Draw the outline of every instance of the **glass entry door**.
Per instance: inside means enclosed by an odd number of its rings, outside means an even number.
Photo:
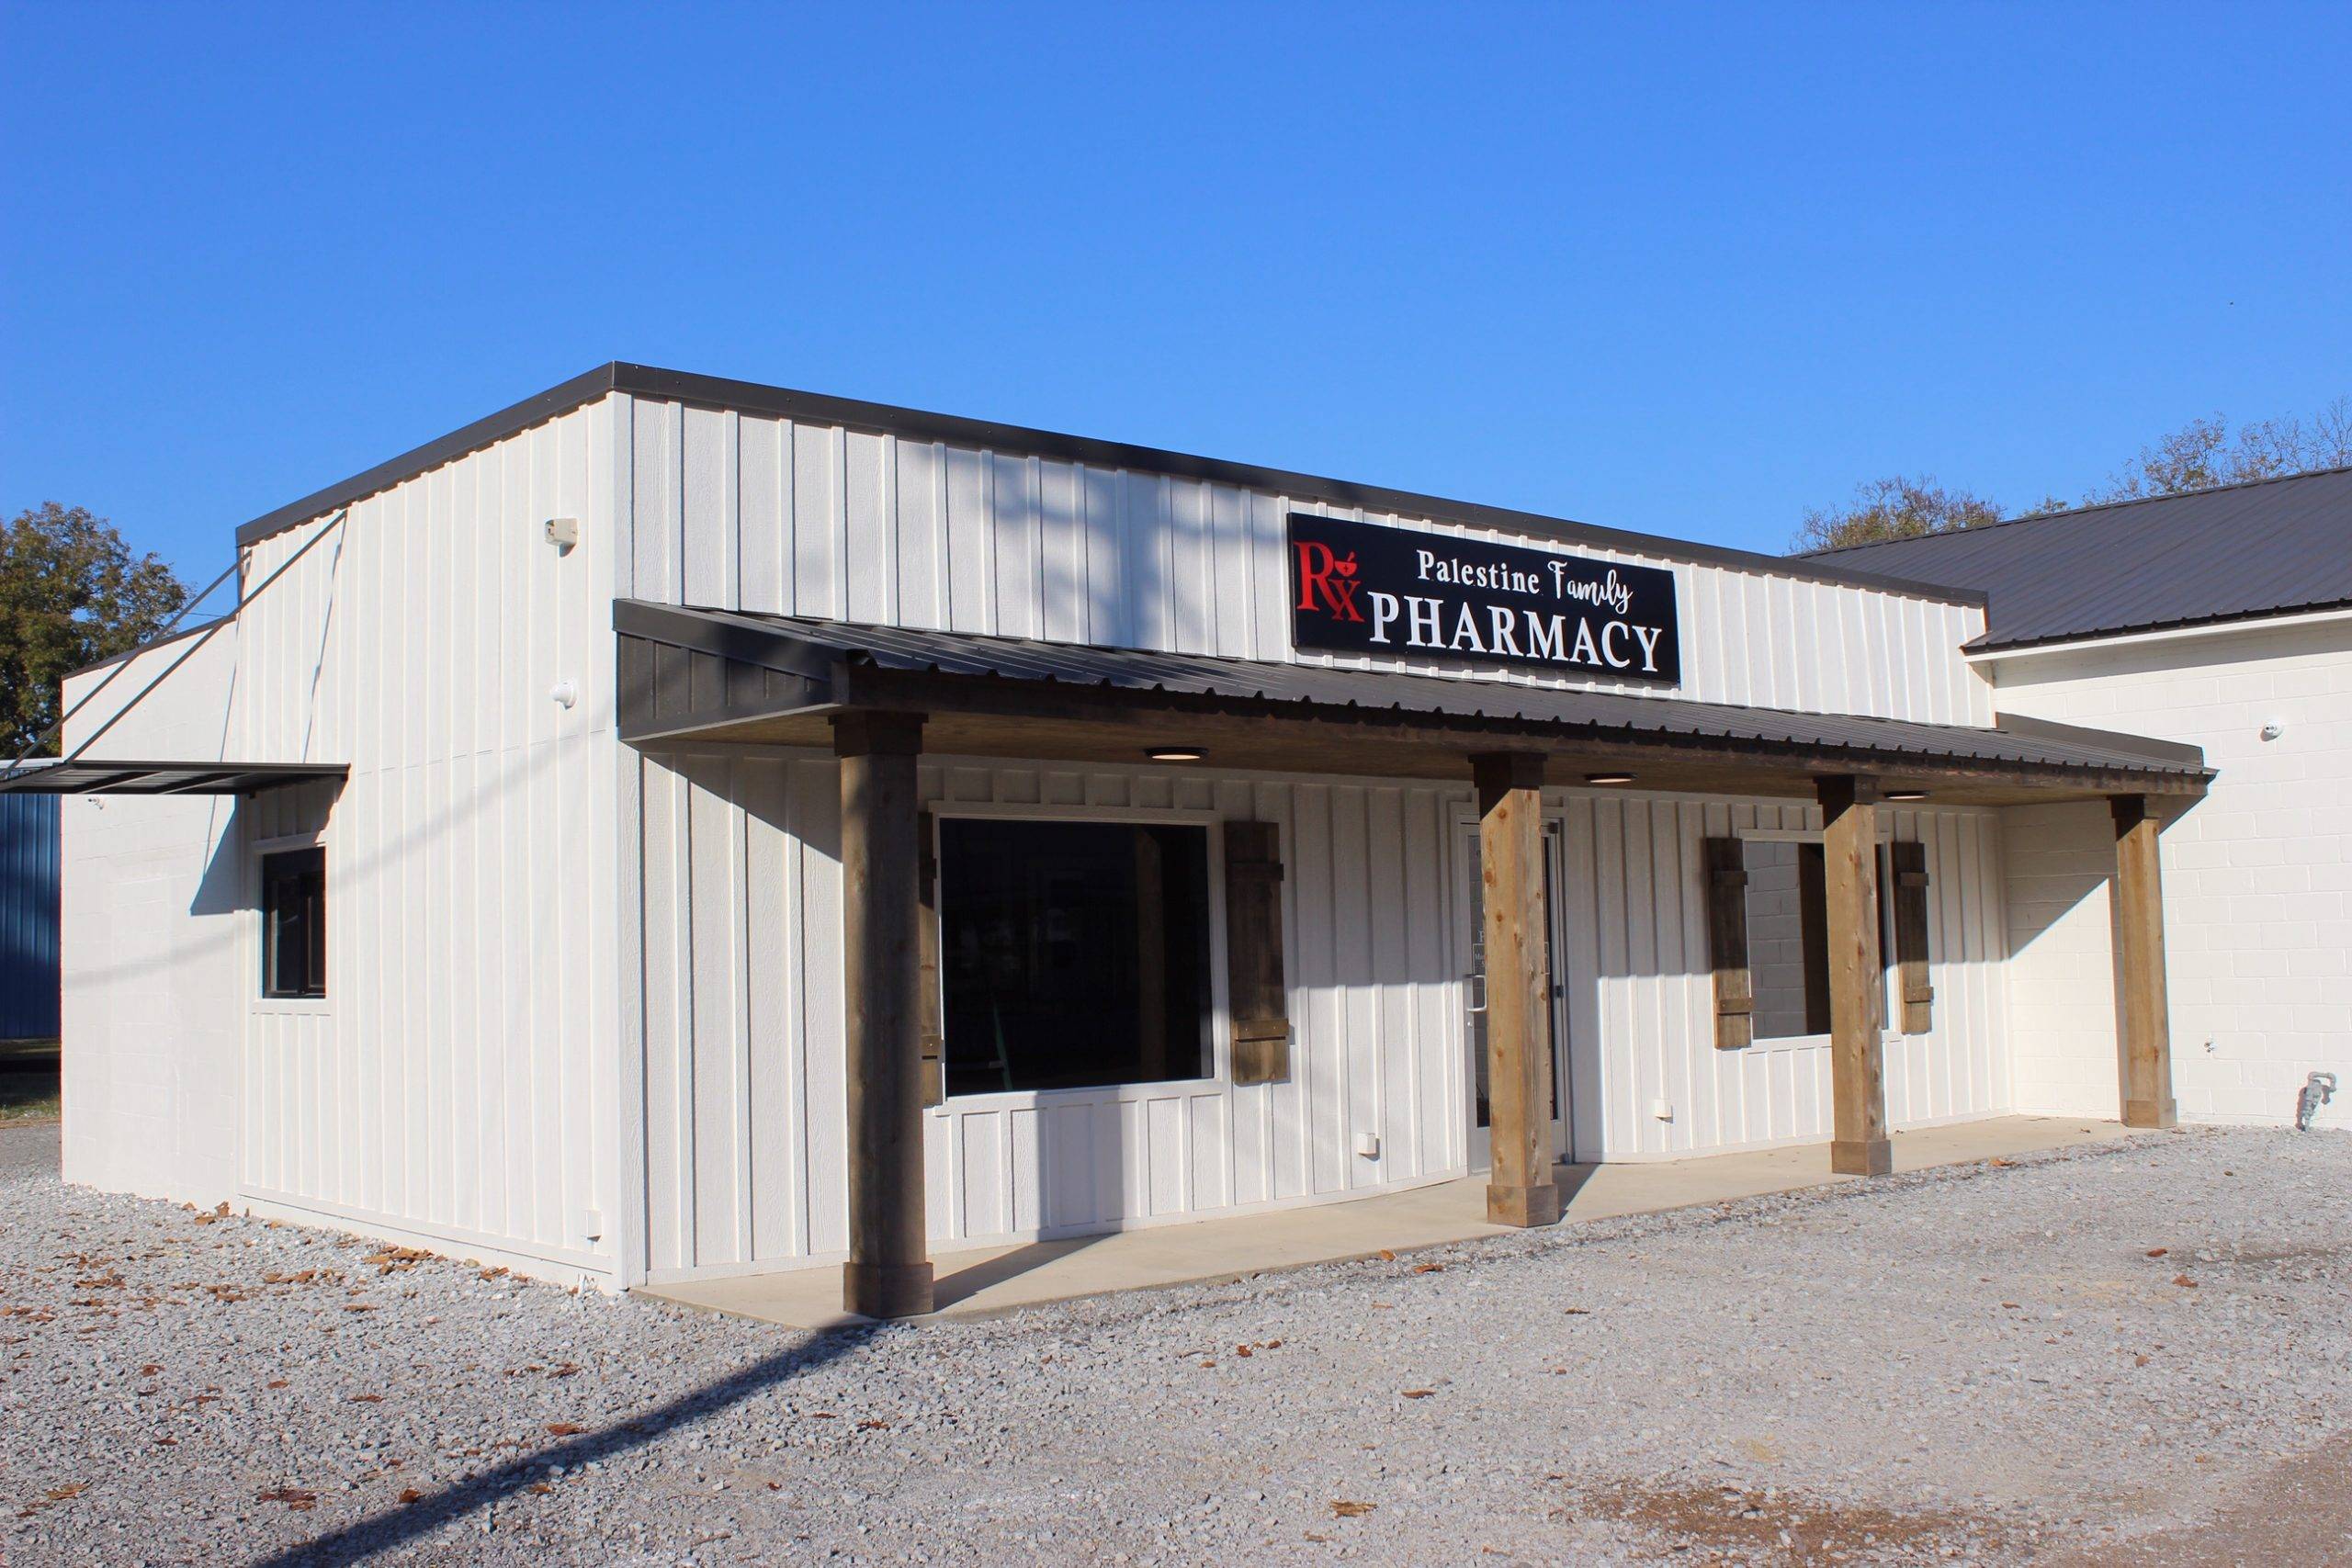
[[[1455,936],[1470,1090],[1469,1167],[1473,1171],[1491,1168],[1489,1061],[1487,1032],[1485,928],[1479,831],[1476,823],[1464,824],[1456,834],[1456,875],[1460,892]],[[1558,892],[1564,869],[1561,823],[1546,819],[1543,838],[1544,916],[1552,1016],[1551,1146],[1556,1158],[1569,1156],[1566,990],[1560,965],[1563,944]]]

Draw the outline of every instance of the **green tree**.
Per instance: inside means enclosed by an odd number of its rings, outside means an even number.
[[[1798,552],[1835,548],[1938,534],[2000,520],[1997,505],[1966,490],[1947,489],[1931,477],[1915,479],[1894,476],[1858,485],[1853,501],[1842,508],[1808,510],[1792,547]]]
[[[2085,504],[2161,496],[2333,468],[2352,465],[2352,397],[2340,397],[2309,419],[2293,416],[2243,425],[2233,439],[2227,421],[2220,414],[2195,420],[2146,446],[2110,479],[2109,484],[2086,495]]]
[[[187,601],[187,589],[161,558],[151,553],[135,558],[117,528],[83,507],[63,507],[53,502],[22,512],[0,531],[0,766],[13,760],[56,721],[62,680],[72,670],[130,649],[157,635]]]

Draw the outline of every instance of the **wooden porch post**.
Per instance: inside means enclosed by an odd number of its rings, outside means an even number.
[[[1891,1148],[1885,1126],[1883,1055],[1884,979],[1880,961],[1875,817],[1878,790],[1875,778],[1848,775],[1817,780],[1818,797],[1823,812],[1834,1120],[1830,1168],[1837,1173],[1870,1176],[1891,1172]]]
[[[900,1318],[933,1311],[933,1269],[928,1258],[923,1149],[921,984],[919,807],[916,773],[923,720],[921,715],[854,710],[832,717],[842,800],[841,836],[845,941],[849,1256],[843,1277],[844,1309],[873,1318]]]
[[[2134,1128],[2170,1128],[2177,1122],[2173,1090],[2160,861],[2158,837],[2162,824],[2156,801],[2143,795],[2121,795],[2109,798],[2117,845],[2113,931],[2123,1122]]]
[[[1477,754],[1472,760],[1481,814],[1480,835],[1489,1085],[1491,1168],[1487,1204],[1488,1223],[1523,1227],[1551,1224],[1561,1217],[1564,1200],[1554,1179],[1549,1134],[1552,1051],[1540,789],[1544,763],[1541,753]]]

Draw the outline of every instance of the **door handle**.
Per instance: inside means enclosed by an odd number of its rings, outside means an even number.
[[[1486,976],[1479,972],[1465,972],[1462,977],[1464,985],[1465,997],[1475,997],[1475,1000],[1465,1003],[1465,1010],[1475,1015],[1487,1011]]]

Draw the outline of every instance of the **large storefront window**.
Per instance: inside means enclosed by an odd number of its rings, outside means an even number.
[[[939,877],[945,1089],[951,1095],[1093,1087],[1208,1077],[1213,1070],[1207,831],[1194,826],[951,818],[941,822]]]

